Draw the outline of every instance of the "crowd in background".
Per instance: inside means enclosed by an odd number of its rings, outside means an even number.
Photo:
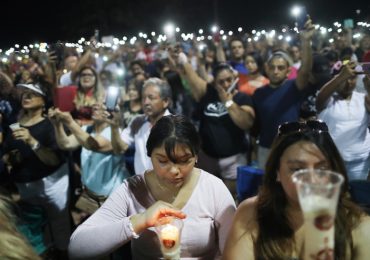
[[[220,178],[235,199],[236,195],[237,167],[245,165],[265,169],[279,125],[292,121],[308,122],[320,119],[328,125],[328,130],[343,159],[349,180],[367,180],[370,175],[370,31],[362,28],[359,37],[352,37],[359,28],[347,29],[334,35],[331,42],[325,40],[309,21],[306,28],[289,40],[262,36],[251,40],[246,34],[234,35],[224,40],[216,34],[210,39],[152,43],[139,39],[132,44],[102,44],[94,37],[79,50],[61,42],[50,44],[42,51],[33,47],[27,55],[16,52],[10,53],[6,60],[0,60],[0,142],[1,149],[0,182],[2,193],[23,205],[18,217],[28,224],[17,223],[22,233],[31,243],[36,253],[46,258],[51,244],[61,259],[65,259],[72,230],[104,203],[108,196],[129,177],[143,174],[153,167],[146,143],[152,128],[164,115],[182,115],[192,121],[200,137],[200,147],[196,162],[198,167]],[[113,109],[106,108],[112,86],[119,90],[119,98]],[[71,218],[71,211],[78,212],[79,219]],[[48,225],[47,235],[42,230]]]

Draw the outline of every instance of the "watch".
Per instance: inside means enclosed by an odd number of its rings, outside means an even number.
[[[234,101],[233,100],[229,100],[224,103],[226,104],[224,104],[227,109],[231,107],[234,103]]]
[[[40,148],[40,144],[37,140],[35,144],[31,146],[31,149],[34,151],[38,150]]]

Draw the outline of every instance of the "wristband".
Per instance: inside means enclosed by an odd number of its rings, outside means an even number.
[[[138,239],[139,237],[139,236],[135,231],[132,224],[131,220],[129,218],[128,225],[128,226],[131,232],[134,239]]]
[[[38,141],[33,145],[32,144],[31,149],[34,151],[38,150],[40,147],[40,143]]]
[[[234,103],[234,101],[233,100],[229,100],[224,103],[226,104],[224,104],[227,109],[231,107]]]

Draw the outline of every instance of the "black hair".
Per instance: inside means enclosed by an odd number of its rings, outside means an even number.
[[[245,46],[242,38],[237,36],[235,36],[231,38],[229,42],[229,47],[231,50],[231,46],[233,42],[237,41],[241,42],[241,43],[244,49],[245,47]]]
[[[221,71],[226,70],[230,71],[232,74],[234,71],[234,70],[231,65],[230,65],[227,63],[220,63],[216,65],[213,69],[212,73],[214,78],[216,79],[216,78]]]
[[[170,115],[168,116],[164,116],[158,120],[158,121],[152,128],[146,144],[147,151],[147,155],[151,157],[153,150],[162,146],[163,145],[165,149],[166,153],[168,157],[172,162],[176,162],[175,152],[175,148],[177,144],[183,144],[189,148],[193,156],[197,155],[199,151],[200,147],[200,140],[199,136],[195,127],[187,117],[180,115]]]
[[[261,74],[262,72],[263,74],[264,62],[261,55],[258,52],[254,51],[255,52],[250,52],[246,54],[246,57],[251,56],[253,58],[257,65],[258,69],[258,70]]]

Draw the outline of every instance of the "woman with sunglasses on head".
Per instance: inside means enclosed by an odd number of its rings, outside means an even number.
[[[53,235],[54,242],[58,250],[64,251],[67,249],[70,232],[70,217],[68,207],[68,192],[69,188],[68,169],[63,152],[58,148],[55,137],[52,125],[46,116],[47,107],[49,103],[48,98],[50,95],[45,87],[39,83],[16,85],[23,89],[21,96],[21,103],[22,109],[19,116],[18,123],[10,125],[11,131],[6,137],[4,143],[4,152],[3,161],[7,164],[11,180],[16,184],[21,200],[29,204],[42,206],[46,210],[48,219]]]
[[[196,73],[189,62],[188,63],[184,53],[172,53],[171,58],[180,69],[180,74],[188,81],[191,88],[191,93],[196,102],[198,102],[197,115],[200,122],[199,131],[202,142],[202,147],[199,158],[199,167],[208,171],[217,176],[221,177],[233,195],[236,193],[236,183],[237,167],[243,165],[247,165],[247,151],[248,143],[246,139],[246,131],[252,127],[254,119],[254,111],[250,97],[243,93],[237,91],[237,86],[238,78],[233,68],[229,65],[225,63],[221,63],[213,69],[214,79],[213,83],[209,84]]]
[[[89,66],[85,66],[78,72],[77,77],[78,86],[77,90],[76,95],[73,101],[75,108],[71,113],[73,117],[82,125],[90,125],[93,123],[92,118],[92,108],[94,104],[102,103],[103,97],[103,91],[99,79],[97,72],[93,68]]]
[[[324,169],[341,173],[345,180],[340,193],[335,224],[335,259],[353,259],[357,260],[370,259],[370,239],[368,235],[370,231],[370,217],[352,202],[348,190],[348,180],[343,161],[334,143],[329,134],[326,124],[320,121],[308,121],[304,123],[293,122],[280,125],[278,135],[275,139],[269,156],[266,165],[264,180],[257,196],[242,202],[237,211],[225,248],[223,259],[229,260],[248,259],[302,259],[304,248],[303,214],[298,199],[296,189],[291,177],[294,172],[301,169]]]
[[[369,129],[370,121],[370,75],[364,76],[364,84],[367,94],[360,93],[355,90],[357,79],[356,63],[351,61],[344,65],[334,66],[334,78],[324,85],[319,92],[316,101],[316,106],[319,113],[317,117],[326,122],[329,128],[330,133],[344,160],[349,180],[357,180],[355,179],[367,180],[370,169],[370,133]]]
[[[221,180],[206,172],[195,167],[199,149],[200,141],[195,127],[185,116],[163,116],[152,128],[146,146],[148,154],[151,158],[153,169],[147,170],[144,174],[134,176],[128,179],[110,195],[105,203],[73,233],[69,248],[70,258],[75,259],[91,259],[104,256],[128,242],[131,241],[133,259],[158,259],[162,256],[158,239],[153,229],[157,220],[165,216],[173,216],[183,219],[184,226],[181,233],[181,259],[220,259],[235,210],[235,204],[231,195]]]

